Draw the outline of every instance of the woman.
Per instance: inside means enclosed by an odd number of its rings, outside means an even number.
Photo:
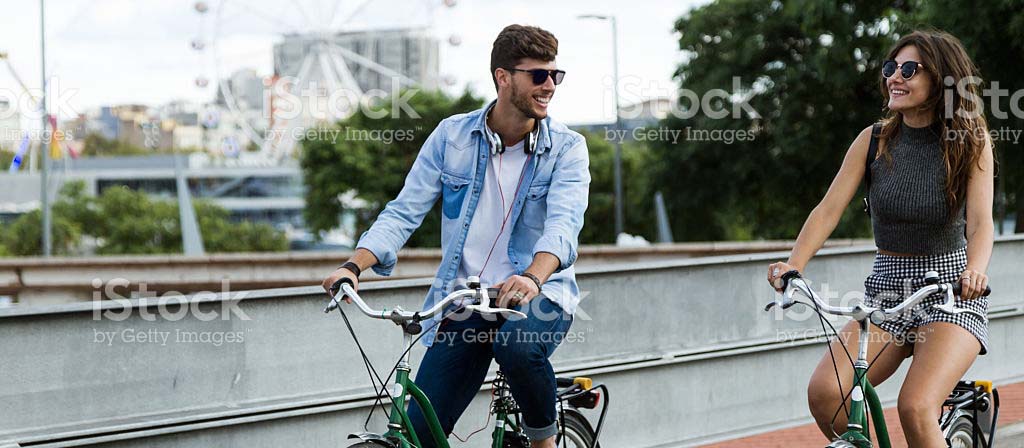
[[[871,176],[869,203],[877,251],[872,273],[865,282],[865,301],[870,305],[892,307],[910,292],[922,286],[921,278],[926,271],[937,270],[943,282],[961,281],[963,291],[955,306],[986,313],[988,304],[983,294],[989,280],[985,273],[993,247],[993,151],[980,105],[963,98],[980,98],[977,83],[966,83],[962,96],[943,89],[978,74],[976,68],[957,38],[943,32],[917,31],[899,40],[883,65],[881,87],[889,111],[881,123],[876,160],[867,162],[873,127],[865,128],[853,142],[838,173],[823,200],[808,216],[788,261],[770,264],[767,278],[772,285],[786,271],[803,269],[834,229],[869,168]],[[898,399],[899,415],[909,446],[923,448],[947,447],[937,421],[938,408],[979,354],[987,353],[987,321],[968,314],[948,315],[930,307],[944,298],[934,296],[922,302],[911,314],[871,330],[868,360],[875,359],[868,378],[876,386],[889,378],[907,357],[914,356]],[[846,429],[846,414],[838,412],[844,392],[850,389],[854,371],[846,357],[836,356],[842,385],[838,384],[831,356],[826,354],[815,369],[808,386],[808,405],[822,432],[831,439]],[[842,351],[841,340],[853,354],[857,352],[859,329],[854,321],[844,328],[831,350]],[[887,341],[896,341],[884,349]]]

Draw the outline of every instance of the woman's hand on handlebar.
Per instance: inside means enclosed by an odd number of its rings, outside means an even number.
[[[989,279],[987,275],[979,271],[968,268],[964,270],[960,277],[961,289],[961,298],[965,300],[972,300],[983,296],[989,283]]]
[[[799,271],[800,269],[785,262],[780,262],[769,264],[767,275],[767,281],[776,291],[781,292],[783,291],[783,286],[781,278],[786,272],[795,270]]]

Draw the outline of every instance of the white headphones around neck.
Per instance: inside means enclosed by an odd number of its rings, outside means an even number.
[[[492,105],[486,110],[484,119],[485,123],[484,132],[491,149],[491,155],[503,154],[506,148],[504,143],[499,135],[490,128],[486,121],[490,113],[494,106]],[[528,133],[524,136],[524,150],[526,154],[534,154],[540,131],[540,120],[535,119],[535,125],[532,131]]]

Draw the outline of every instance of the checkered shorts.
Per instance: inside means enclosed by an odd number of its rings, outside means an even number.
[[[965,268],[967,259],[965,247],[953,252],[940,255],[905,257],[876,254],[872,272],[865,281],[865,303],[870,306],[890,308],[896,306],[915,291],[925,285],[923,278],[927,271],[935,271],[939,273],[941,282],[948,283],[956,282]],[[884,323],[879,327],[893,335],[896,340],[913,342],[908,336],[913,329],[934,322],[946,322],[955,324],[965,329],[977,338],[982,346],[980,354],[985,355],[988,351],[988,322],[970,314],[947,314],[931,307],[945,301],[946,297],[944,293],[936,293],[922,301],[914,307]],[[970,309],[987,316],[988,302],[987,296],[972,300],[964,300],[956,298],[955,307]]]

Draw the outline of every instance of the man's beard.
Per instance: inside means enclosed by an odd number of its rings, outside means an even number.
[[[512,105],[516,107],[522,114],[528,118],[541,120],[547,117],[546,111],[540,114],[536,113],[532,107],[530,95],[522,94],[514,82],[511,85],[511,99]]]

